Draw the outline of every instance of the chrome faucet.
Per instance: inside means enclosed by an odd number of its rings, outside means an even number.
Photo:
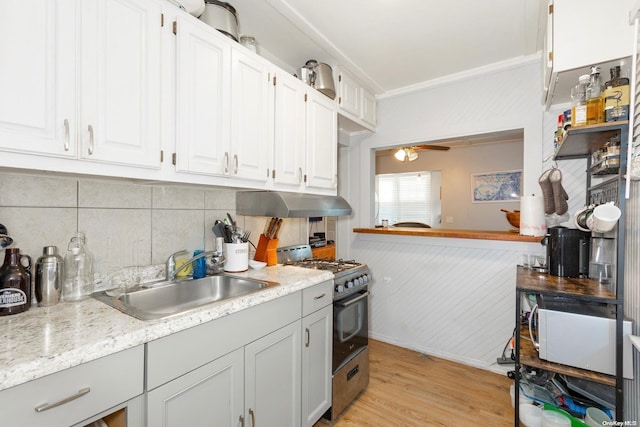
[[[188,250],[181,250],[170,255],[166,262],[166,273],[165,277],[167,281],[173,281],[178,273],[197,260],[208,256],[212,256],[213,266],[216,271],[214,272],[220,272],[225,259],[223,255],[218,251],[211,251],[203,252],[193,257],[177,268],[176,269],[175,257],[179,255],[188,254]]]

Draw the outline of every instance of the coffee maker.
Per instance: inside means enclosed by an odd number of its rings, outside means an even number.
[[[575,229],[571,229],[561,226],[547,228],[548,234],[542,239],[542,244],[546,245],[547,261],[548,268],[551,275],[563,277],[587,277],[589,270],[589,265],[591,233]]]

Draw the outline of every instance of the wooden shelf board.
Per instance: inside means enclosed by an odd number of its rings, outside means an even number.
[[[616,297],[611,291],[597,281],[591,279],[559,277],[518,266],[517,269],[517,287],[520,291],[557,295],[564,295],[592,301],[600,301],[608,303],[616,303]]]
[[[539,368],[573,377],[586,379],[606,385],[616,387],[616,377],[588,370],[573,367],[540,359],[537,352],[529,338],[528,329],[522,328],[520,331],[520,364],[523,365]]]

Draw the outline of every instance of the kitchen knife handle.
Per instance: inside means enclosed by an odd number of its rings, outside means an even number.
[[[91,388],[87,387],[81,389],[76,393],[70,396],[56,402],[52,403],[46,403],[38,406],[33,409],[37,412],[42,412],[62,405],[79,398],[89,393]]]
[[[65,151],[69,151],[70,147],[70,130],[69,121],[68,119],[64,119],[64,149]]]
[[[254,427],[255,427],[255,414],[253,410],[254,409],[249,408],[249,413],[251,417],[251,426]]]
[[[88,125],[89,139],[88,155],[92,155],[94,150],[94,130],[92,125]]]

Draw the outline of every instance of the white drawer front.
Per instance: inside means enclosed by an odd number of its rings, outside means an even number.
[[[0,414],[2,414],[2,425],[15,426],[43,427],[72,425],[143,393],[144,357],[144,346],[140,346],[83,364],[0,392]]]
[[[303,317],[316,311],[332,303],[333,297],[333,281],[327,281],[317,285],[304,289],[302,299],[303,297]]]

